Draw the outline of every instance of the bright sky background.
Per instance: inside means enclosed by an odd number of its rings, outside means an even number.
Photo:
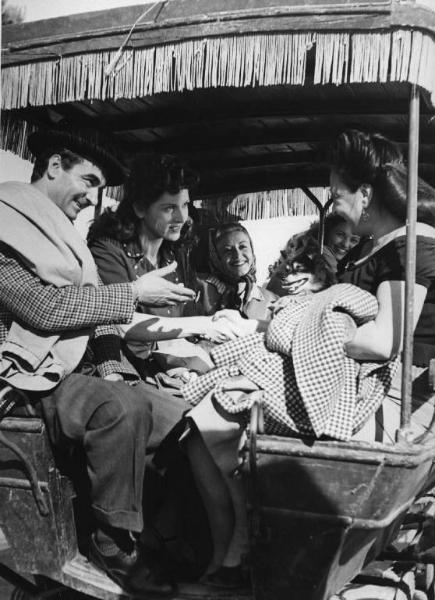
[[[32,21],[79,13],[94,11],[137,4],[150,4],[156,0],[9,0],[7,4],[25,9],[24,21]]]

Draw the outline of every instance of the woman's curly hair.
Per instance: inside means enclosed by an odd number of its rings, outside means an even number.
[[[116,211],[106,210],[90,227],[88,237],[88,243],[92,244],[95,240],[105,237],[113,238],[124,243],[135,242],[138,238],[140,221],[134,209],[146,209],[159,199],[166,192],[173,195],[178,193],[183,189],[191,190],[198,182],[199,178],[195,171],[189,168],[177,157],[170,155],[163,155],[150,158],[143,155],[137,155],[134,160],[126,184],[124,197],[119,204]]]

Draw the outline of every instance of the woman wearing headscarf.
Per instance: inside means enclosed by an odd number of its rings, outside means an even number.
[[[314,309],[320,300],[334,293],[346,300],[345,293],[360,298],[371,309],[360,318],[349,318],[340,311],[334,313],[333,325],[343,324],[337,346],[344,366],[355,365],[347,382],[365,394],[373,382],[375,394],[367,396],[352,393],[355,408],[347,419],[348,404],[342,377],[337,379],[339,392],[331,396],[337,409],[331,414],[339,425],[348,420],[351,426],[346,437],[330,433],[331,418],[326,422],[327,428],[316,433],[335,438],[394,443],[396,431],[400,425],[400,377],[404,324],[404,297],[406,262],[406,227],[407,173],[395,144],[381,135],[350,130],[342,133],[332,147],[330,181],[334,211],[349,223],[357,235],[373,237],[373,245],[367,254],[347,266],[339,284],[315,296]],[[243,555],[247,550],[247,523],[246,506],[242,484],[232,476],[239,465],[239,453],[246,427],[239,409],[249,408],[246,394],[253,379],[251,375],[242,381],[229,371],[188,415],[197,425],[187,441],[188,455],[208,514],[214,545],[214,552],[207,574],[208,582],[228,586],[243,583]],[[416,277],[414,288],[414,337],[412,413],[409,433],[416,439],[433,427],[435,416],[433,397],[428,385],[429,364],[435,353],[435,190],[419,179],[417,217]],[[297,414],[295,398],[289,394],[288,378],[284,375],[282,388],[289,414],[294,416],[293,433],[302,432],[302,421],[314,424],[316,418],[316,405],[325,393],[330,373],[325,359],[318,362],[320,374],[314,367],[302,381],[304,391],[298,386],[306,413]],[[268,347],[270,359],[262,362],[244,352],[238,364],[248,374],[264,364],[263,379],[271,370],[273,357],[278,361],[281,352]],[[307,336],[302,335],[289,344],[288,358],[293,361],[287,373],[299,371],[301,376],[310,355],[297,353],[298,345],[302,348]],[[265,433],[274,433],[266,413],[268,392],[280,375],[278,370],[272,379],[251,388],[265,408]],[[277,326],[282,314],[290,320],[291,314],[282,309],[272,320],[266,334],[266,345],[274,333],[286,341],[286,328]],[[306,383],[318,382],[321,393],[313,395],[314,403],[307,404]],[[310,327],[300,333],[308,333],[312,323],[320,323],[319,332],[324,329],[325,319],[300,319]],[[317,348],[324,346],[323,357],[327,359],[331,338],[320,339]],[[383,427],[375,427],[379,406],[384,411]],[[222,405],[230,390],[233,394],[233,405]],[[274,419],[277,413],[271,410],[270,415]],[[380,428],[382,438],[376,437]]]
[[[211,232],[209,243],[209,259],[210,275],[198,282],[201,289],[200,298],[203,308],[204,314],[211,315],[223,309],[233,309],[239,311],[241,315],[247,318],[262,321],[270,319],[270,305],[277,297],[274,293],[261,288],[256,282],[256,260],[252,241],[247,230],[240,223],[227,223],[219,226]]]

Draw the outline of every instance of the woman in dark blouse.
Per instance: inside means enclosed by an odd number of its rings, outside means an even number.
[[[353,338],[345,345],[349,357],[362,360],[386,360],[397,356],[402,349],[406,255],[406,205],[407,171],[401,162],[399,151],[395,152],[393,143],[379,135],[350,130],[339,135],[332,152],[332,166],[330,179],[334,211],[349,221],[360,236],[372,235],[373,246],[369,254],[345,266],[340,281],[354,284],[374,294],[380,303],[377,318],[356,329]],[[416,284],[414,313],[415,319],[413,370],[413,411],[412,424],[416,434],[423,433],[432,421],[434,409],[429,399],[427,373],[430,359],[435,357],[435,190],[420,179],[418,189]],[[383,441],[394,442],[395,430],[400,426],[401,368],[382,406],[384,415],[376,414],[355,437],[370,440],[376,435],[376,418],[382,421]]]

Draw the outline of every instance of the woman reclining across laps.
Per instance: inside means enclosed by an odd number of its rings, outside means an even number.
[[[108,209],[91,225],[88,241],[102,280],[105,284],[133,281],[144,273],[163,267],[167,279],[194,287],[195,283],[183,246],[179,244],[180,237],[188,219],[189,191],[197,182],[197,175],[185,166],[175,157],[166,155],[151,159],[141,156],[136,156],[127,184],[125,196],[115,211]],[[132,323],[123,327],[128,355],[143,378],[154,374],[150,367],[149,359],[160,341],[161,357],[179,351],[183,355],[193,351],[198,369],[206,371],[212,364],[206,352],[189,344],[168,349],[163,341],[201,335],[217,343],[235,338],[239,333],[238,326],[224,319],[214,322],[210,316],[201,316],[201,312],[192,301],[184,305],[156,308],[139,303]],[[181,356],[181,364],[185,362]]]
[[[394,429],[399,426],[399,394],[395,386],[401,377],[394,374],[403,341],[403,314],[405,267],[405,231],[407,171],[401,163],[401,154],[394,144],[382,136],[350,130],[340,135],[332,149],[330,183],[334,201],[333,209],[353,226],[358,235],[373,235],[373,247],[369,254],[350,266],[342,278],[343,282],[312,296],[312,304],[307,300],[307,312],[298,313],[298,304],[290,297],[281,299],[285,306],[274,315],[266,333],[267,370],[278,364],[277,376],[257,378],[254,366],[260,365],[257,353],[249,365],[249,356],[237,362],[242,375],[235,377],[227,370],[222,379],[189,414],[194,424],[186,441],[189,458],[208,514],[214,545],[214,554],[205,577],[208,583],[226,586],[238,585],[243,581],[242,558],[247,549],[247,525],[244,493],[240,479],[232,476],[239,464],[238,451],[243,443],[248,403],[245,393],[251,390],[250,401],[257,395],[264,405],[266,433],[285,431],[287,436],[299,434],[371,441],[375,439],[374,415],[380,404],[387,413],[383,422],[388,422],[383,441],[394,442]],[[435,190],[420,180],[418,194],[417,259],[415,302],[414,402],[412,420],[417,436],[431,425],[434,410],[424,383],[430,358],[435,356],[435,196]],[[337,366],[328,362],[328,351],[321,356],[327,367],[321,373],[322,361],[306,376],[299,363],[310,359],[310,353],[298,354],[302,345],[314,340],[318,345],[308,348],[316,355],[321,352],[323,328],[331,317],[332,328],[326,330],[337,336],[339,368],[349,379],[340,381],[339,399],[329,396],[335,407],[320,428],[315,404],[322,402],[331,382],[330,371]],[[299,371],[298,383],[304,387],[298,396],[283,385],[287,415],[279,414],[286,426],[277,430],[273,403],[269,405],[268,390],[262,383],[273,386],[277,378],[282,377],[287,385],[290,370]],[[354,386],[354,392],[363,378],[373,393],[365,403],[356,403],[348,413],[346,388]],[[284,342],[293,318],[299,322],[293,329],[296,333],[283,352],[276,340]],[[318,332],[303,328],[298,332],[299,323],[313,321],[318,323]],[[321,388],[315,388],[315,401],[310,404],[310,384],[321,381]],[[350,429],[341,429],[346,420],[350,422]],[[296,412],[301,400],[305,411]],[[232,395],[233,406],[226,400]]]

